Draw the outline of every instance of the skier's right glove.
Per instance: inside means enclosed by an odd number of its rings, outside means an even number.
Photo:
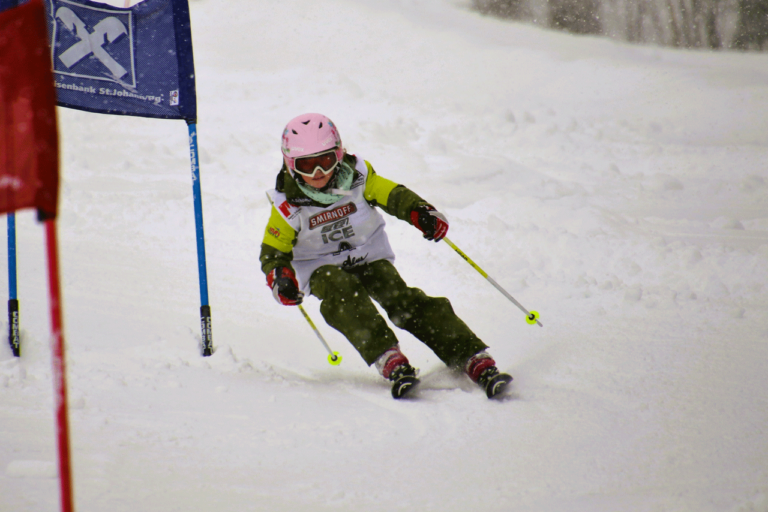
[[[302,303],[304,294],[299,289],[297,281],[293,270],[288,267],[276,267],[267,274],[267,285],[271,288],[273,296],[278,303],[282,305],[294,306]]]

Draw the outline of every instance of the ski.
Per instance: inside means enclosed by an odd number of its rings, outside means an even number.
[[[412,375],[403,375],[395,380],[392,387],[392,396],[396,399],[401,399],[408,395],[413,389],[417,387],[420,382],[418,378]]]
[[[485,388],[487,396],[490,399],[502,395],[508,386],[513,380],[513,376],[503,373],[499,373],[490,378],[486,384]]]

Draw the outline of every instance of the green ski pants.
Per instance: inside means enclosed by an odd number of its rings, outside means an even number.
[[[421,289],[408,287],[399,274],[393,264],[386,260],[379,260],[368,264],[345,270],[331,265],[323,266],[314,271],[310,279],[311,292],[321,300],[320,311],[327,323],[342,333],[358,351],[368,365],[372,365],[381,354],[398,343],[396,336],[379,313],[371,299],[376,300],[387,313],[393,324],[408,331],[424,343],[449,367],[461,368],[470,357],[487,347],[454,312],[448,299],[429,297]]]

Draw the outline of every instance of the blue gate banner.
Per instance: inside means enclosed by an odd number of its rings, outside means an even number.
[[[28,0],[0,0],[0,12],[9,9],[14,8],[22,4],[26,4]]]
[[[196,123],[196,90],[188,0],[146,0],[130,8],[119,8],[86,0],[46,0],[53,69],[58,105],[98,113],[170,119],[183,119],[190,123]]]

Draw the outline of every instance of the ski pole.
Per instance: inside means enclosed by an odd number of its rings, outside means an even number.
[[[342,360],[342,356],[335,352],[331,349],[322,335],[301,304],[299,304],[298,307],[302,314],[309,324],[329,354],[328,359],[329,364],[336,366],[340,364]],[[267,197],[271,205],[274,206],[272,199],[267,192]]]
[[[328,359],[329,364],[336,366],[340,364],[343,357],[337,353],[339,352],[333,352],[327,343],[324,338],[311,319],[302,305],[298,305],[299,309],[329,354]]]
[[[529,311],[524,307],[481,268],[475,263],[460,249],[445,236],[442,240],[444,241],[452,248],[467,262],[507,298],[521,310],[526,316],[526,322],[532,325],[537,324],[543,328],[543,324],[538,320],[539,316],[539,313],[535,311]]]

